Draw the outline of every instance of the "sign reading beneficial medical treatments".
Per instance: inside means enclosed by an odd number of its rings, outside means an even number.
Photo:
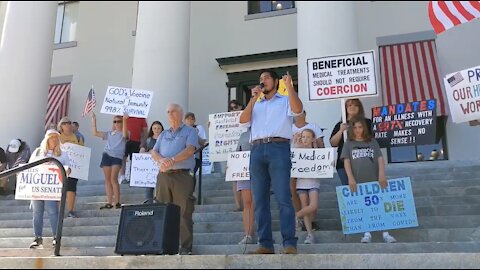
[[[109,114],[114,115],[122,115],[126,112],[130,117],[147,118],[148,116],[153,97],[153,92],[151,91],[118,87],[112,86],[108,86],[104,101],[101,109],[101,113]]]
[[[291,148],[291,160],[292,162],[291,177],[296,178],[333,178],[334,168],[334,159],[335,157],[334,152],[334,148],[314,148],[310,149],[298,148]]]
[[[240,136],[243,132],[244,128],[240,127],[239,118],[242,111],[236,111],[232,112],[228,112],[212,114],[209,115],[209,120],[210,124],[209,131],[209,135],[210,161],[213,162],[227,161],[229,152],[235,152],[239,141]]]
[[[140,153],[134,153],[132,156],[132,160],[130,178],[130,186],[141,187],[146,187],[155,188],[156,186],[157,176],[159,172],[159,168],[156,163],[152,158],[150,154],[146,153],[138,154]]]
[[[458,123],[466,122],[480,119],[480,66],[479,66],[449,74],[444,78],[445,89],[453,122]]]
[[[388,180],[388,185],[386,189],[382,189],[377,181],[360,184],[357,184],[357,191],[353,194],[348,186],[338,186],[336,190],[342,227],[344,234],[351,234],[405,228],[418,226],[418,222],[410,178],[406,177],[402,178]]]
[[[228,154],[227,166],[226,175],[226,181],[237,181],[250,180],[250,172],[249,168],[250,158],[250,151],[241,151],[237,152],[233,152]]]
[[[15,197],[16,200],[45,200],[60,201],[61,197],[62,185],[61,172],[58,166],[49,164],[48,165],[44,164],[23,171],[17,174],[17,179]],[[66,172],[69,167],[65,167]]]
[[[369,51],[342,55],[332,56],[317,58],[307,59],[308,73],[309,100],[321,100],[338,99],[356,97],[370,96],[377,95],[374,51]]]
[[[372,114],[373,118],[372,125],[372,130],[375,137],[381,147],[392,147],[414,145],[434,144],[436,137],[436,103],[435,99],[423,101],[418,101],[372,108]]]
[[[67,152],[68,154],[71,172],[69,176],[70,177],[84,180],[88,180],[89,167],[90,163],[91,149],[83,146],[70,143],[61,144],[61,150]]]

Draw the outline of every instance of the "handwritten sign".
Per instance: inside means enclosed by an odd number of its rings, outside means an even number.
[[[151,155],[147,153],[145,154],[134,153],[132,156],[132,160],[130,178],[130,186],[141,187],[148,187],[155,188],[156,186],[157,176],[159,172],[159,168],[156,162],[152,159]]]
[[[457,123],[468,122],[468,121],[480,119],[480,66],[478,66],[456,72],[446,75],[444,82],[446,93],[453,122]]]
[[[240,115],[243,111],[236,111],[234,112],[230,112],[211,114],[209,116],[210,125],[209,130],[209,135],[210,161],[214,162],[227,161],[229,152],[235,152],[239,141],[240,136],[245,129],[240,127],[239,120]]]
[[[210,160],[209,155],[209,147],[207,147],[202,150],[202,174],[206,175],[207,174],[211,174],[213,170],[213,164]]]
[[[361,184],[357,184],[357,191],[353,194],[348,186],[338,186],[336,189],[337,197],[343,232],[345,234],[351,234],[376,231],[384,231],[394,229],[413,227],[418,227],[418,222],[410,178],[407,177],[388,180],[388,185],[386,189],[382,190],[377,182],[370,182]]]
[[[369,51],[342,55],[330,56],[318,58],[307,59],[308,73],[309,100],[324,100],[377,95],[374,51]]]
[[[373,118],[372,129],[376,139],[381,147],[434,144],[436,136],[436,99],[422,101],[418,101],[372,108],[372,114]]]
[[[89,167],[90,163],[91,149],[83,146],[70,143],[66,143],[61,145],[61,150],[67,152],[68,154],[71,171],[70,177],[84,180],[88,180]]]
[[[233,152],[228,155],[227,166],[226,177],[226,181],[237,181],[250,180],[250,172],[249,168],[250,158],[250,151],[241,151],[237,152]]]
[[[334,148],[316,148],[312,149],[298,148],[291,148],[291,160],[292,162],[291,177],[298,178],[333,178],[334,168]]]
[[[56,165],[44,164],[28,169],[17,174],[17,180],[15,196],[15,200],[44,200],[59,201],[61,200],[62,182],[60,169]],[[66,166],[64,170],[69,170]]]
[[[112,86],[108,86],[104,101],[101,109],[101,113],[109,114],[114,115],[123,115],[126,111],[130,117],[134,117],[143,118],[147,118],[149,113],[150,107],[153,97],[153,92],[151,91],[118,87]]]

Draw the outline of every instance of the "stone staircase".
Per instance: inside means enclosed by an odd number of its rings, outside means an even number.
[[[338,179],[322,180],[319,208],[317,216],[321,230],[315,232],[317,244],[306,245],[302,244],[307,232],[297,232],[299,255],[241,255],[256,248],[256,245],[237,245],[243,235],[241,212],[232,212],[234,206],[230,183],[224,183],[222,175],[214,174],[203,178],[203,204],[196,206],[194,214],[194,254],[207,256],[120,256],[114,254],[120,210],[98,210],[105,201],[104,182],[99,180],[80,181],[77,194],[77,209],[79,218],[65,218],[61,253],[62,257],[52,257],[51,236],[48,220],[45,215],[44,236],[44,250],[31,250],[27,248],[33,239],[32,216],[28,201],[15,201],[12,196],[0,197],[0,268],[41,268],[73,266],[83,268],[117,267],[140,268],[170,265],[175,268],[289,268],[334,267],[349,268],[368,267],[372,268],[429,267],[478,267],[480,258],[480,162],[461,162],[439,161],[431,162],[387,165],[388,178],[411,176],[420,227],[390,231],[399,242],[392,244],[381,243],[380,232],[373,233],[373,244],[359,244],[360,235],[350,235],[346,237],[342,234],[335,191]],[[141,204],[144,199],[144,189],[121,185],[122,204]],[[276,243],[281,243],[278,218],[278,208],[272,195],[272,210],[274,237]],[[278,254],[281,247],[277,244],[275,248]],[[107,265],[111,257],[114,264]]]

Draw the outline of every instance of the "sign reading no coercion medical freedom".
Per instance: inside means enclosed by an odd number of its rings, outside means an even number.
[[[372,51],[357,53],[309,59],[307,60],[308,70],[309,100],[324,100],[377,95],[374,52]]]
[[[376,139],[379,143],[381,147],[391,147],[413,145],[417,145],[434,144],[436,136],[436,99],[430,99],[432,100],[418,101],[372,108],[372,114],[373,118],[372,129]]]
[[[148,116],[153,97],[153,92],[151,91],[118,87],[112,86],[108,86],[104,101],[101,109],[101,113],[109,114],[114,115],[123,115],[126,111],[130,117],[147,118]]]
[[[377,181],[360,184],[357,184],[357,191],[353,193],[348,186],[338,186],[336,190],[342,227],[344,234],[351,234],[376,231],[384,231],[394,229],[413,227],[418,227],[418,222],[414,200],[410,177],[401,178],[388,180],[388,185],[386,189],[382,189]]]

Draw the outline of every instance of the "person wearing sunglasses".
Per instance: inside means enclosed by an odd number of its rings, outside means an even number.
[[[106,141],[106,142],[100,166],[103,170],[105,177],[105,183],[107,198],[107,203],[99,209],[111,209],[115,206],[116,209],[121,208],[120,199],[120,188],[118,180],[118,175],[122,166],[122,160],[124,156],[126,144],[129,136],[127,125],[128,115],[125,113],[123,117],[118,115],[113,117],[113,126],[111,131],[106,131],[102,132],[97,130],[96,117],[94,113],[92,113],[92,134],[97,137],[99,137]]]

